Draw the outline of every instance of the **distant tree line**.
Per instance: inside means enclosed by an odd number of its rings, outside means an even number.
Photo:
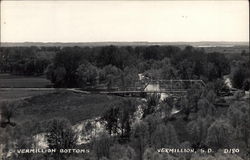
[[[4,47],[0,48],[0,73],[8,73],[18,75],[40,75],[44,74],[44,71],[51,62],[52,58],[53,56],[54,58],[55,52],[59,49],[55,47],[46,48],[48,47],[43,47],[39,48],[34,46],[32,47]]]

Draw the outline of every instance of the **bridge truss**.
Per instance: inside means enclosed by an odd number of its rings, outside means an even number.
[[[143,97],[148,94],[157,93],[159,94],[164,93],[169,95],[182,96],[186,94],[188,89],[192,88],[194,86],[199,89],[206,87],[206,85],[203,80],[149,80],[145,81],[139,81],[134,84],[134,86],[128,87],[127,87],[124,89],[118,89],[114,91],[106,91],[101,93],[107,94],[123,96],[139,97]]]

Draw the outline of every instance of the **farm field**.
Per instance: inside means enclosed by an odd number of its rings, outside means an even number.
[[[231,47],[201,47],[199,48],[203,48],[207,54],[208,53],[217,52],[227,54],[238,54],[242,53],[243,49],[244,50],[247,52],[249,52],[249,46],[233,46]]]
[[[83,120],[95,117],[100,115],[106,108],[110,102],[110,101],[114,102],[121,99],[121,97],[112,97],[110,96],[93,94],[89,95],[76,93],[63,89],[45,88],[51,85],[50,81],[49,81],[43,76],[36,77],[5,74],[0,74],[0,101],[14,101],[20,104],[19,105],[16,111],[16,115],[13,120],[16,122],[20,123],[31,120],[42,121],[57,117],[58,118],[64,118],[70,120],[72,124],[74,124]]]
[[[40,95],[34,96],[21,101],[21,105],[17,108],[17,115],[14,119],[14,121],[19,122],[34,120],[41,121],[48,120],[52,118],[65,118],[71,121],[72,124],[76,124],[78,122],[95,117],[100,116],[107,108],[111,101],[113,102],[120,101],[121,97],[103,95],[91,94],[90,95],[86,94],[81,94],[68,91],[62,91]]]
[[[50,81],[48,80],[43,76],[36,76],[38,77],[32,76],[22,76],[6,74],[0,74],[0,88],[42,88],[47,87],[52,85]]]

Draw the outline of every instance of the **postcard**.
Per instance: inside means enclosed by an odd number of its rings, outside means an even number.
[[[1,0],[0,5],[1,9],[0,60],[0,160],[224,160],[248,160],[250,156],[250,98],[249,94],[250,82],[249,21],[249,4],[248,0],[230,1],[226,0],[220,1],[201,0],[203,1],[183,0],[136,1],[132,0],[123,1],[47,0]]]

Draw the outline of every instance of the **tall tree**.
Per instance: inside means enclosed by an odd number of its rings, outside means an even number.
[[[76,134],[71,127],[70,123],[68,120],[62,119],[53,119],[48,122],[47,132],[46,136],[49,148],[58,150],[57,151],[57,152],[52,155],[55,160],[66,160],[69,156],[70,155],[69,153],[65,154],[59,152],[60,149],[67,149],[74,148],[76,145],[77,140],[77,136]]]
[[[85,63],[83,64],[82,64],[77,68],[76,73],[78,77],[79,83],[79,85],[84,86],[88,85],[92,85],[92,86],[96,84],[98,80],[99,76],[99,69],[95,66],[90,63]]]
[[[55,69],[63,67],[65,70],[65,74],[63,79],[64,81],[64,87],[73,87],[77,86],[77,78],[76,71],[80,64],[82,64],[84,60],[84,55],[78,47],[73,48],[67,47],[66,47],[56,54],[53,62]]]
[[[110,160],[135,160],[135,154],[136,154],[134,150],[134,149],[129,146],[122,145],[118,144],[113,145],[110,149]]]
[[[230,147],[232,144],[235,137],[235,131],[234,129],[227,120],[223,119],[219,119],[217,120],[211,124],[211,125],[208,129],[207,137],[206,141],[208,146],[213,148],[217,150],[217,149],[225,147]]]
[[[198,149],[204,147],[206,143],[206,141],[208,129],[213,121],[211,117],[210,116],[206,116],[205,118],[200,117],[199,116],[197,120],[194,120],[188,123],[186,128],[187,128],[188,133],[191,140],[189,141],[191,142],[193,147]]]
[[[179,144],[179,140],[178,139],[177,134],[173,125],[169,123],[166,126],[163,124],[158,125],[154,133],[153,134],[151,141],[152,141],[152,144],[154,147],[159,149],[160,148],[175,147]]]
[[[244,141],[247,147],[249,146],[250,132],[250,108],[249,104],[243,101],[238,101],[240,102],[235,102],[231,104],[227,111],[227,116],[229,119],[231,124],[238,132],[238,134],[236,136]]]
[[[149,138],[150,140],[149,142],[151,146],[151,140],[153,136],[153,134],[156,130],[157,126],[162,122],[161,119],[160,115],[156,113],[157,114],[152,114],[148,115],[145,119],[145,121],[148,125]]]
[[[214,105],[209,102],[206,98],[202,98],[200,99],[199,99],[197,104],[198,110],[198,112],[199,116],[204,117],[207,115],[210,115],[211,116],[215,114],[216,110]]]
[[[241,67],[239,68],[233,73],[232,82],[234,87],[237,88],[242,89],[244,80],[245,80],[246,76],[245,73],[247,72]]]
[[[125,100],[121,100],[120,102],[111,104],[111,105],[107,111],[106,111],[102,117],[102,121],[103,119],[106,123],[105,125],[110,135],[119,135],[122,139],[124,138],[128,140],[130,136],[131,132],[131,124],[132,126],[134,112],[136,111],[136,103],[131,99],[127,99]]]
[[[101,134],[97,137],[93,139],[93,149],[98,160],[99,159],[100,159],[104,157],[109,158],[110,156],[110,148],[112,144],[113,141],[112,140],[110,136],[104,132],[103,133],[99,133]]]
[[[149,138],[148,127],[147,123],[146,123],[142,121],[141,122],[135,123],[134,127],[133,125],[132,136],[132,140],[131,138],[133,146],[136,152],[138,157],[137,159],[142,160],[143,158],[143,154],[148,145]]]

